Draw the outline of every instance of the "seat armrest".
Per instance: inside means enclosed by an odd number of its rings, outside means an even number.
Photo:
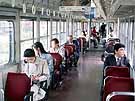
[[[107,95],[109,96],[106,97],[106,101],[110,101],[111,98],[118,95],[129,96],[135,96],[135,92],[113,92]]]
[[[25,94],[24,101],[29,101],[29,100],[32,101],[33,101],[33,96],[34,92],[29,92],[26,96]],[[31,99],[32,100],[30,100],[30,99]]]
[[[4,89],[0,89],[0,93],[2,96],[2,101],[4,101]]]

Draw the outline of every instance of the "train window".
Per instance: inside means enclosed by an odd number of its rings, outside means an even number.
[[[21,59],[23,56],[24,50],[28,48],[32,48],[30,47],[32,46],[34,37],[32,36],[34,36],[34,32],[36,32],[36,21],[26,20],[27,21],[23,20],[20,22],[20,27],[21,33],[20,37],[21,36],[20,40],[21,38]]]
[[[60,33],[60,23],[61,22],[57,21],[57,33]]]
[[[48,29],[47,25],[47,21],[41,21],[40,24],[40,36],[47,36],[47,27]]]
[[[21,40],[31,39],[33,36],[33,21],[21,21],[20,24],[21,36]]]
[[[64,23],[64,32],[68,31],[67,30],[67,26],[65,21]]]
[[[21,42],[21,60],[23,57],[23,52],[24,54],[25,49],[30,48],[31,48],[33,44],[33,40],[31,40],[27,41]]]
[[[0,57],[3,57],[1,58],[0,59],[0,65],[5,64],[9,62],[10,62],[10,58],[12,58],[9,56],[13,56],[10,54],[12,54],[11,47],[12,49],[14,38],[13,40],[14,30],[13,22],[7,21],[0,21],[0,48],[1,46],[0,53]]]
[[[48,48],[50,48],[50,44],[51,36],[51,25],[50,21],[46,22],[48,23],[48,38],[47,36],[48,40]]]
[[[37,38],[37,35],[40,33],[37,33],[37,21],[33,21],[34,25],[33,23],[34,27],[33,25],[34,33],[34,38]],[[35,39],[34,43],[36,41]]]
[[[52,34],[56,34],[56,21],[53,21],[52,24]]]
[[[64,32],[64,23],[65,22],[61,21],[61,32]]]
[[[43,45],[46,51],[48,48],[48,37],[47,39],[48,36],[48,32],[47,34],[48,30],[47,32],[48,26],[48,21],[40,21],[40,41]]]
[[[57,38],[59,41],[59,31],[58,33],[59,25],[58,27],[59,21],[58,23],[55,21],[53,21],[52,24],[52,38]]]
[[[66,41],[67,40],[66,37],[66,33],[65,32],[61,32],[61,38],[60,36],[61,44],[62,46]]]
[[[46,51],[47,49],[48,51],[48,40],[47,35],[46,37],[40,38],[40,41],[43,45]]]
[[[48,35],[52,34],[50,33],[51,29],[51,25],[49,20],[48,23]]]
[[[69,22],[69,33],[67,34],[72,34],[72,24],[73,23]]]

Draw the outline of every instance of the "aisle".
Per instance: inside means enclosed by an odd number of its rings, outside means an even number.
[[[64,81],[64,82],[63,86],[55,91],[52,91],[50,92],[49,101],[97,101],[99,100],[100,88],[100,83],[102,76],[102,64],[103,64],[100,60],[101,52],[88,52],[80,58],[78,66],[78,70],[77,71],[73,70],[70,72]]]

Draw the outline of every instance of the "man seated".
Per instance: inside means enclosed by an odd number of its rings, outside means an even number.
[[[55,38],[51,40],[51,47],[49,51],[51,53],[59,53],[63,58],[64,60],[65,56],[65,51],[64,47],[61,46],[60,48],[59,42],[57,38]]]
[[[67,43],[66,41],[65,45],[69,45],[67,44],[71,45],[69,44],[75,45],[75,52],[74,53],[75,57],[75,61],[74,66],[77,67],[77,63],[79,59],[80,49],[79,44],[77,40],[73,40],[73,36],[71,35],[70,34],[67,38]]]
[[[39,100],[44,98],[46,93],[42,88],[39,87],[41,87],[40,82],[46,81],[47,79],[47,83],[49,86],[49,77],[50,79],[49,69],[46,61],[41,59],[41,58],[35,56],[35,53],[33,49],[26,49],[24,52],[24,59],[21,63],[21,68],[20,68],[22,73],[26,73],[27,76],[31,78],[32,82],[31,92],[32,91],[34,92],[33,99],[35,101]]]
[[[129,61],[125,55],[125,46],[123,44],[117,43],[119,44],[115,44],[114,47],[114,55],[110,55],[106,57],[106,59],[104,63],[104,67],[109,66],[123,66],[130,67]]]

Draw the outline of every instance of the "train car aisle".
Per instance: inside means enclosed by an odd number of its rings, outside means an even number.
[[[83,56],[81,56],[79,62],[78,69],[77,71],[75,70],[70,71],[70,72],[67,77],[66,77],[64,81],[63,86],[55,91],[50,91],[49,101],[98,101],[99,99],[100,89],[100,85],[102,77],[102,71],[103,63],[100,58],[101,56],[101,52],[88,52]]]

